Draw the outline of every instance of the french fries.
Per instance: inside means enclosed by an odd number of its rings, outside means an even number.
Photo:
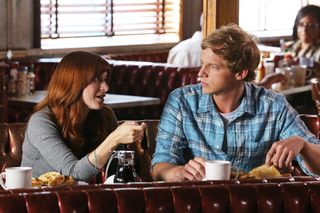
[[[69,176],[64,176],[57,172],[48,172],[41,175],[37,178],[33,178],[32,181],[32,186],[39,186],[37,187],[44,186],[55,186],[63,184],[70,185],[75,183],[75,181],[73,177]]]
[[[240,179],[253,178],[259,179],[275,177],[280,177],[282,176],[280,172],[278,170],[274,165],[269,166],[265,164],[263,165],[262,165],[253,169],[248,173],[240,176]]]

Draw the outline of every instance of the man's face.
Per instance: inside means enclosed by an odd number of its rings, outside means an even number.
[[[231,73],[229,69],[225,60],[220,56],[214,53],[210,48],[202,49],[201,56],[201,64],[202,66],[198,74],[198,76],[201,82],[202,86],[203,93],[213,94],[215,95],[224,94],[228,94],[232,90],[233,90],[235,86],[239,85],[239,81],[235,79],[235,74]]]

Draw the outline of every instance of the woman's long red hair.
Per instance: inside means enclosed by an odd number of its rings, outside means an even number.
[[[85,114],[85,103],[83,102],[82,95],[84,89],[94,78],[99,77],[101,73],[106,72],[108,77],[110,76],[110,67],[107,61],[95,54],[81,51],[73,52],[65,56],[58,65],[53,75],[48,87],[48,92],[46,98],[36,106],[35,111],[39,111],[45,107],[49,107],[53,115],[52,117],[60,129],[63,138],[70,142],[72,147],[81,147],[85,141],[83,129],[80,125],[79,121],[90,120],[95,120],[92,118],[84,118]],[[98,124],[95,131],[105,132],[103,124],[109,122],[98,115],[94,116],[99,120],[94,122],[103,122]],[[98,113],[99,114],[99,112],[90,113],[89,113],[88,117]]]

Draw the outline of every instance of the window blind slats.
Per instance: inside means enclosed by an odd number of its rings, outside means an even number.
[[[63,0],[41,0],[41,38],[64,38],[73,37],[96,36],[132,35],[155,34],[161,34],[168,32],[178,33],[179,27],[179,18],[178,14],[174,13],[174,1],[177,5],[177,0],[90,0]]]

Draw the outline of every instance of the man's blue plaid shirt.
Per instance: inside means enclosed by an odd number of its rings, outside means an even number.
[[[152,164],[164,162],[183,165],[190,159],[197,156],[202,157],[207,160],[213,160],[218,159],[231,161],[233,166],[236,166],[244,171],[248,171],[264,163],[266,155],[273,142],[293,136],[300,136],[310,143],[320,144],[320,142],[307,128],[303,122],[298,116],[298,114],[286,100],[284,96],[257,86],[251,83],[245,83],[245,93],[234,120],[230,121],[225,133],[223,122],[215,106],[211,95],[202,93],[202,89],[201,84],[194,85],[190,85],[174,90],[169,96],[161,117],[157,139],[156,149],[153,157]],[[224,134],[227,134],[227,149],[223,152],[222,147],[224,138]],[[308,173],[303,165],[302,159],[298,155],[297,159],[301,167],[304,171]]]

